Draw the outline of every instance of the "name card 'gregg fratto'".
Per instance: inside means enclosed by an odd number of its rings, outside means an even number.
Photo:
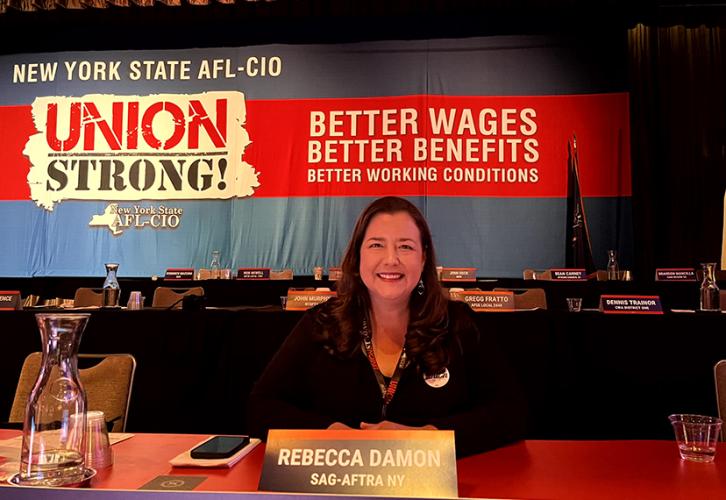
[[[263,491],[277,491],[322,494],[356,494],[437,498],[458,496],[454,437],[452,431],[412,431],[390,430],[379,431],[333,430],[312,431],[302,430],[270,430],[268,438],[259,489]]]

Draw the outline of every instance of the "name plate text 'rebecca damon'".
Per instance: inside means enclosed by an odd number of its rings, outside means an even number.
[[[290,289],[288,292],[286,305],[285,309],[293,311],[303,311],[311,308],[336,296],[336,292],[328,290],[298,290]]]
[[[697,281],[696,271],[691,268],[658,268],[656,271],[655,281],[661,281],[690,282]]]
[[[402,430],[270,430],[268,438],[259,486],[258,490],[318,494],[375,495],[435,498],[454,498],[458,497],[455,448],[453,431],[421,430],[410,431]]]
[[[603,313],[610,314],[663,314],[661,302],[659,296],[621,295],[602,295],[600,299],[600,309]]]

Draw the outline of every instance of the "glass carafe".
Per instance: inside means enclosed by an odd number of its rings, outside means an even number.
[[[210,279],[220,279],[221,277],[220,251],[215,249],[212,253],[212,259],[210,265]]]
[[[30,394],[25,413],[20,468],[17,482],[24,485],[51,486],[73,485],[83,480],[85,470],[86,396],[79,378],[77,364],[80,339],[90,314],[36,314],[36,320],[40,330],[42,342],[42,362],[37,380]]]
[[[608,250],[607,276],[607,280],[619,280],[619,266],[617,260],[617,252],[614,250]]]
[[[703,263],[701,265],[703,269],[703,278],[700,289],[700,309],[703,311],[720,311],[720,292],[716,282],[715,272],[716,268],[716,263]]]
[[[117,277],[117,273],[119,264],[115,263],[107,263],[105,266],[107,275],[103,285],[103,307],[113,307],[118,306],[120,294],[120,286]]]

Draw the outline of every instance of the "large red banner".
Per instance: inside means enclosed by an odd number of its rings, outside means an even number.
[[[374,98],[279,100],[246,100],[246,124],[242,124],[251,142],[242,156],[259,174],[255,197],[377,196],[385,194],[443,196],[516,197],[566,197],[567,141],[574,133],[577,138],[582,189],[584,196],[629,196],[631,192],[629,142],[628,95],[623,93],[553,96],[413,96]],[[30,136],[36,133],[30,105],[0,107],[0,164],[4,172],[0,190],[1,200],[30,200],[27,176],[31,166],[23,151]]]

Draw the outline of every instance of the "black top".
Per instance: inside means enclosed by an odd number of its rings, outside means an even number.
[[[448,367],[450,379],[443,387],[435,388],[426,383],[422,374],[413,362],[404,370],[395,394],[387,410],[387,420],[411,426],[433,425],[438,428],[455,431],[457,454],[466,455],[492,449],[523,437],[526,411],[520,388],[489,332],[478,332],[468,306],[459,302],[449,302],[449,334],[458,339]],[[290,429],[296,428],[321,429],[337,421],[357,429],[361,422],[375,423],[381,421],[382,395],[372,367],[361,348],[349,359],[341,359],[329,353],[320,342],[315,331],[317,308],[306,313],[273,358],[252,391],[249,403],[249,428],[252,435],[263,438],[270,428]]]

